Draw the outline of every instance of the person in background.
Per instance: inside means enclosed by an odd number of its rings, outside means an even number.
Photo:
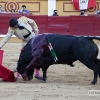
[[[11,9],[10,12],[11,13],[15,13],[15,9]]]
[[[100,14],[100,10],[97,10],[95,14]]]
[[[29,10],[26,10],[26,6],[24,5],[22,5],[22,9],[17,11],[19,12],[17,13],[22,14],[30,14]]]
[[[58,11],[56,10],[53,11],[53,16],[58,16]]]
[[[82,10],[80,14],[80,16],[87,16],[87,13],[86,15],[84,10]]]
[[[23,50],[25,45],[27,44],[30,39],[37,35],[38,35],[39,30],[37,25],[34,20],[24,16],[20,17],[19,19],[13,18],[10,19],[9,24],[8,32],[5,37],[1,40],[0,45],[0,49],[6,44],[11,37],[13,35],[14,35],[20,39],[22,40],[22,50]],[[43,78],[40,77],[39,70],[35,69],[36,73],[35,78],[36,78],[40,80]],[[33,31],[34,28],[34,33]],[[17,67],[16,65],[15,67]],[[17,63],[16,64],[17,66]]]
[[[0,5],[0,13],[6,13],[6,11],[4,10],[2,10],[2,5]]]

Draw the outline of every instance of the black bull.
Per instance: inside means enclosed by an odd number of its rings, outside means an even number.
[[[22,76],[25,81],[28,77],[28,79],[32,79],[33,78],[33,74],[34,68],[40,69],[41,68],[42,68],[43,74],[43,80],[46,81],[46,72],[49,66],[53,64],[67,64],[71,66],[73,66],[73,62],[77,60],[78,60],[90,69],[93,70],[94,74],[94,78],[91,84],[93,84],[97,83],[97,79],[99,75],[100,78],[100,61],[97,57],[98,53],[98,49],[97,45],[93,42],[93,39],[97,39],[100,40],[100,37],[85,37],[81,36],[79,37],[66,35],[48,34],[41,34],[31,39],[25,47],[23,51],[21,53],[19,58],[18,63],[17,69],[18,71]],[[55,62],[48,47],[48,39],[52,45],[53,48],[57,56],[58,60],[59,61]]]

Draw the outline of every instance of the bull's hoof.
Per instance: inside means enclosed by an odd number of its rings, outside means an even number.
[[[93,81],[92,80],[91,85],[94,85],[98,82]]]
[[[43,78],[41,77],[39,77],[35,75],[35,78],[39,80],[43,80]]]
[[[75,65],[71,63],[72,64],[68,64],[72,67],[76,66]]]
[[[46,83],[46,80],[43,80],[42,78],[41,82]]]

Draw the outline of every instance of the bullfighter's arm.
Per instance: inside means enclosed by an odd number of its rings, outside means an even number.
[[[8,32],[5,37],[1,40],[0,44],[0,48],[2,48],[8,41],[14,33],[14,29],[13,29],[10,27],[9,26]]]
[[[38,35],[39,30],[37,25],[35,21],[32,19],[26,17],[27,20],[30,25],[31,23],[32,28],[34,29],[35,35]]]

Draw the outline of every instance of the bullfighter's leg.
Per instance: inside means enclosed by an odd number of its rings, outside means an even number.
[[[35,78],[39,80],[40,80],[44,79],[40,76],[40,71],[39,73],[40,67],[39,69],[35,68],[34,71],[35,69]]]
[[[95,61],[86,60],[84,61],[82,61],[84,65],[86,65],[89,69],[93,70],[94,74],[94,78],[92,82],[90,83],[93,85],[97,83],[97,79],[99,74],[98,71],[98,66],[93,62]]]

